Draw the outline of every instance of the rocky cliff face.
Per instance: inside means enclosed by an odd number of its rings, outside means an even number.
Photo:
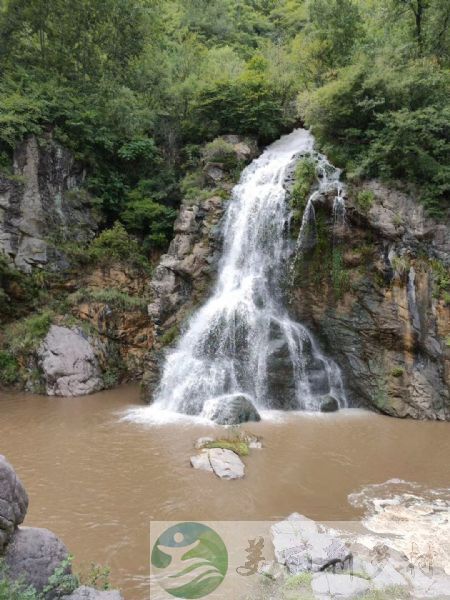
[[[79,190],[85,176],[84,171],[75,161],[71,153],[54,141],[49,133],[44,141],[32,135],[19,144],[14,154],[13,176],[9,177],[0,174],[0,249],[18,269],[29,273],[34,266],[46,266],[53,269],[61,269],[67,267],[67,262],[62,253],[55,248],[55,242],[69,240],[82,242],[92,238],[97,227],[89,196]]]
[[[323,197],[316,207],[317,241],[309,251],[296,257],[294,285],[291,290],[291,309],[295,317],[311,327],[328,353],[335,358],[343,371],[347,393],[352,405],[364,405],[393,416],[432,419],[450,419],[450,296],[450,232],[448,225],[427,219],[422,208],[412,197],[385,187],[378,182],[370,181],[361,188],[350,188],[345,226],[336,225],[333,219],[333,198]]]

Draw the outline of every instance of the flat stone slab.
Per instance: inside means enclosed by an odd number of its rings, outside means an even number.
[[[370,581],[359,577],[343,574],[321,573],[315,573],[313,577],[311,584],[312,589],[317,599],[318,600],[336,600],[350,598],[367,592],[371,589],[371,585]]]
[[[245,466],[237,454],[231,450],[218,448],[204,449],[201,453],[190,458],[191,465],[196,469],[214,472],[217,476],[223,479],[238,479],[244,477],[245,471]]]

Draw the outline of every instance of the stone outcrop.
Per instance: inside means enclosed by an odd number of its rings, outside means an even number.
[[[44,600],[59,600],[63,598],[67,600],[123,600],[122,595],[117,591],[100,591],[89,587],[81,586],[69,595],[61,596],[62,592],[49,581],[58,569],[64,574],[71,575],[72,571],[66,546],[56,535],[47,529],[28,527],[19,527],[25,517],[28,506],[28,496],[23,486],[12,467],[4,456],[0,455],[0,559],[4,562],[6,569],[0,573],[0,582],[4,572],[9,580],[18,581],[26,587],[31,586]]]
[[[4,456],[0,455],[0,554],[16,529],[24,520],[28,506],[28,496],[20,480],[17,476],[14,470]]]
[[[60,271],[68,266],[62,252],[56,249],[58,242],[67,241],[84,242],[92,238],[97,228],[97,223],[89,196],[80,189],[85,177],[83,169],[77,164],[69,151],[53,140],[49,133],[44,140],[29,135],[16,149],[14,155],[13,176],[0,175],[0,249],[18,269],[29,272],[36,266],[43,266]]]
[[[44,590],[50,578],[63,561],[67,560],[68,556],[67,548],[57,536],[47,529],[24,527],[17,530],[6,548],[4,560],[8,570],[8,577],[14,580],[24,580],[27,584],[32,586],[40,593]],[[46,594],[46,600],[57,597],[52,594]]]
[[[46,387],[46,393],[51,396],[78,396],[92,393],[103,388],[103,384],[100,370],[95,352],[91,343],[80,329],[71,329],[67,327],[52,325],[47,335],[38,350],[38,357],[39,365],[42,371]]]
[[[432,419],[450,419],[450,302],[448,292],[450,277],[450,231],[447,223],[439,223],[426,217],[422,206],[407,194],[387,188],[375,181],[365,183],[364,190],[370,201],[364,205],[359,201],[361,188],[351,188],[347,201],[346,224],[336,226],[333,213],[333,198],[324,196],[316,205],[319,238],[313,248],[297,257],[295,267],[296,277],[291,292],[291,309],[295,317],[313,330],[327,353],[334,358],[343,371],[348,398],[353,406],[367,406],[393,416]]]
[[[61,600],[123,600],[123,596],[120,592],[116,590],[112,590],[104,591],[98,590],[86,586],[82,586],[69,595],[63,596]]]

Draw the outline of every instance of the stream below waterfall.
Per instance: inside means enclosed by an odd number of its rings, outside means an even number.
[[[264,447],[245,458],[246,477],[234,482],[220,480],[205,472],[194,471],[188,462],[197,437],[224,431],[212,424],[180,415],[175,422],[159,423],[151,409],[140,404],[138,386],[126,386],[83,398],[49,398],[16,393],[0,393],[0,450],[14,466],[29,494],[30,506],[25,524],[49,528],[62,538],[75,557],[77,567],[95,562],[112,566],[112,584],[123,588],[126,600],[144,600],[148,598],[149,552],[149,524],[151,520],[257,520],[284,518],[295,510],[315,519],[344,520],[362,517],[362,502],[350,504],[347,496],[395,478],[422,484],[431,490],[450,486],[448,423],[393,419],[355,409],[345,409],[333,414],[275,411],[258,423],[247,424],[244,429],[263,436]]]

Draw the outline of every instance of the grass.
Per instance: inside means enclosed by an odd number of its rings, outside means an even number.
[[[93,289],[83,288],[69,296],[69,301],[72,305],[79,304],[83,302],[96,302],[104,304],[117,309],[127,311],[127,310],[132,311],[137,309],[141,310],[145,310],[147,305],[147,299],[139,296],[132,296],[115,288]]]
[[[249,447],[247,443],[239,439],[218,439],[213,441],[205,443],[203,447],[208,449],[215,448],[219,448],[233,451],[240,456],[247,456],[249,453]]]
[[[37,348],[46,335],[51,326],[54,314],[50,311],[44,311],[13,323],[6,328],[5,333],[5,345],[8,352],[13,356],[23,355],[31,352]]]
[[[163,334],[161,335],[160,340],[161,345],[165,347],[165,346],[169,346],[173,344],[176,339],[177,339],[180,333],[179,325],[175,325],[170,328]]]

